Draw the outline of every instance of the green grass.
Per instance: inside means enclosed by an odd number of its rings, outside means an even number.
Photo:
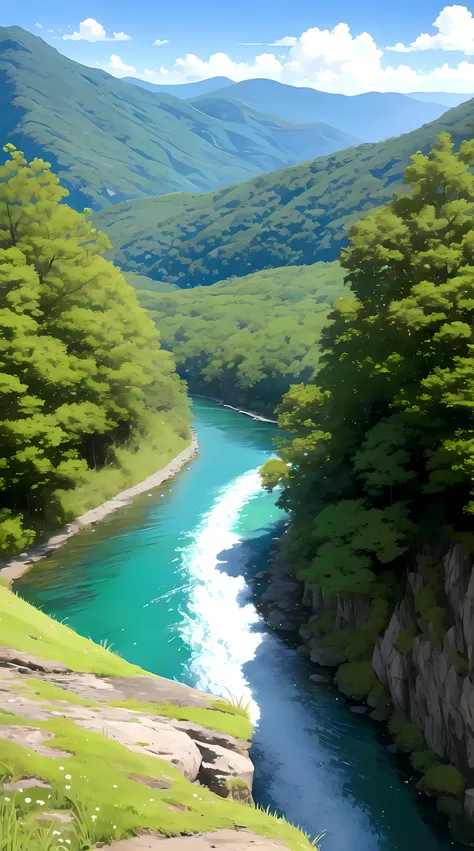
[[[100,505],[105,501],[142,481],[165,466],[190,444],[189,435],[182,436],[183,422],[178,411],[161,413],[150,418],[148,433],[142,437],[139,447],[133,450],[125,448],[115,448],[114,453],[114,463],[99,470],[90,469],[83,475],[79,484],[72,490],[58,491],[59,501],[66,516],[75,518]]]
[[[264,268],[306,264],[337,259],[342,246],[346,244],[349,227],[367,211],[390,201],[394,192],[402,190],[403,173],[411,155],[418,150],[428,151],[439,132],[451,132],[455,145],[472,137],[474,104],[471,100],[447,112],[440,118],[412,132],[374,144],[364,144],[316,159],[311,162],[282,169],[221,190],[203,195],[175,195],[160,199],[147,199],[119,205],[95,216],[96,225],[108,233],[113,245],[113,256],[122,268],[143,273],[155,279],[187,286],[208,285],[234,274],[240,277]]]
[[[5,586],[0,585],[0,645],[31,653],[42,659],[60,661],[72,670],[106,676],[132,676],[144,673],[140,668],[127,662],[123,659],[96,644],[90,639],[83,638],[67,626],[52,619],[17,596]]]
[[[267,814],[254,807],[245,806],[230,799],[220,799],[204,787],[195,785],[187,780],[169,763],[147,755],[132,753],[120,744],[101,735],[80,729],[69,720],[55,719],[51,721],[39,721],[36,726],[55,735],[47,746],[72,754],[67,758],[48,758],[7,740],[2,740],[2,759],[14,765],[16,777],[33,776],[53,786],[51,791],[44,789],[37,796],[32,789],[15,795],[15,803],[20,814],[32,816],[48,809],[79,812],[79,828],[88,829],[90,842],[108,842],[144,829],[151,829],[168,836],[218,830],[243,825],[257,833],[283,841],[294,851],[312,846],[303,834],[284,820]],[[147,777],[164,780],[170,784],[170,789],[150,789],[130,776]],[[30,725],[31,721],[18,717],[0,716],[0,724]],[[172,808],[177,802],[181,809],[177,812]],[[63,837],[68,836],[68,827],[63,830]]]

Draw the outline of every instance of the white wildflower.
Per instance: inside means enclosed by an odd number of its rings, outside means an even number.
[[[70,774],[66,774],[65,777],[66,780],[71,780],[72,778]]]
[[[27,804],[31,802],[31,798],[27,797],[23,800],[25,800],[25,804],[26,802]]]
[[[65,788],[66,790],[70,790],[71,789],[71,785],[66,785]]]
[[[64,767],[63,766],[59,766],[59,770],[62,771],[64,771]]]
[[[45,805],[45,801],[38,799],[37,801],[36,799],[36,804],[41,805],[39,806],[43,806]]]

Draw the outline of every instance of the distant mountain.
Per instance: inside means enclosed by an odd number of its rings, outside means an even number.
[[[322,124],[295,126],[239,103],[226,118],[213,116],[208,104],[194,105],[165,93],[152,93],[114,78],[103,71],[82,66],[65,57],[39,38],[17,27],[0,28],[0,142],[14,142],[28,157],[43,156],[50,161],[63,183],[71,192],[70,203],[77,207],[91,206],[96,209],[127,199],[177,191],[207,191],[350,145],[355,141],[353,137]]]
[[[448,107],[455,107],[473,98],[474,97],[474,93],[470,94],[438,92],[415,92],[409,94],[409,97],[418,101],[436,103]]]
[[[225,97],[237,100],[259,110],[293,123],[303,123],[324,122],[364,141],[375,142],[416,129],[424,123],[434,120],[442,114],[445,108],[441,104],[415,102],[413,98],[403,94],[374,92],[353,96],[326,93],[310,88],[289,86],[267,79],[252,79],[226,86]]]
[[[472,138],[474,122],[474,99],[446,112],[440,119],[411,133],[376,144],[365,144],[267,175],[205,195],[177,194],[119,205],[96,215],[96,225],[108,232],[114,247],[113,256],[123,268],[186,287],[207,284],[232,276],[242,276],[266,268],[336,260],[342,246],[346,244],[348,227],[372,208],[387,202],[402,188],[403,173],[411,155],[418,150],[428,150],[440,132],[450,131],[457,147],[462,140]]]
[[[157,93],[163,93],[170,94],[180,99],[186,100],[196,96],[208,94],[221,89],[234,83],[231,79],[224,77],[215,77],[195,82],[186,83],[171,85],[160,85],[132,77],[123,77],[122,81],[127,82],[144,89]]]

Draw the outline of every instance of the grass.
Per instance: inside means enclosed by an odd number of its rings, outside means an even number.
[[[311,843],[301,832],[283,819],[265,813],[255,807],[245,806],[230,799],[220,799],[204,787],[194,785],[169,763],[147,755],[133,753],[120,744],[101,735],[77,727],[66,718],[35,722],[36,726],[55,735],[46,745],[70,754],[67,759],[42,756],[9,740],[1,740],[2,758],[14,765],[16,777],[33,776],[51,785],[51,790],[43,789],[38,796],[30,789],[15,793],[15,805],[21,816],[31,818],[46,810],[74,812],[80,832],[88,829],[92,842],[108,842],[144,829],[151,829],[168,836],[218,830],[243,825],[259,834],[281,840],[293,851],[311,847]],[[171,785],[169,789],[151,789],[130,777],[146,777],[165,781]],[[31,725],[30,720],[15,716],[0,716],[0,724]],[[172,808],[179,801],[179,812]],[[14,846],[7,851],[18,851]],[[63,835],[69,834],[66,826]]]
[[[108,650],[97,645],[92,640],[81,637],[70,628],[52,619],[17,596],[5,586],[0,585],[0,645],[33,654],[42,659],[62,662],[72,670],[106,676],[132,676],[145,673],[138,666],[132,665]]]
[[[115,463],[98,470],[89,469],[83,476],[80,483],[72,490],[58,492],[60,503],[66,516],[77,517],[96,507],[123,491],[137,484],[165,466],[189,445],[190,439],[188,435],[182,435],[184,421],[180,412],[163,412],[156,416],[156,423],[154,428],[153,418],[150,418],[148,434],[142,438],[138,449],[134,450],[119,448],[114,449]]]

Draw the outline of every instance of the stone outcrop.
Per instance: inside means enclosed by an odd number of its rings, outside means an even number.
[[[424,548],[408,571],[403,596],[393,610],[387,627],[375,646],[372,665],[389,698],[368,698],[373,720],[388,720],[394,709],[399,711],[422,731],[427,747],[443,761],[449,761],[469,780],[464,802],[464,814],[474,826],[474,558],[459,544],[443,550],[439,547]],[[329,642],[323,634],[315,633],[314,626],[331,606],[334,627],[356,630],[369,618],[370,600],[358,595],[341,595],[330,603],[321,592],[312,590],[308,583],[296,583],[290,565],[279,561],[276,549],[270,562],[269,583],[260,600],[268,624],[278,629],[280,618],[299,634],[309,651],[311,661],[319,665],[336,668],[344,659],[340,650]],[[444,619],[441,627],[436,633],[428,619],[420,615],[417,597],[430,588],[430,572],[437,580],[437,606]],[[323,675],[317,674],[311,678],[321,682]]]
[[[192,836],[175,837],[171,838],[152,836],[141,836],[113,843],[107,847],[112,851],[210,851],[214,849],[218,851],[275,851],[288,847],[278,841],[261,836],[246,830],[219,830],[219,831]]]
[[[0,724],[0,737],[32,750],[37,754],[64,761],[70,754],[50,746],[53,734],[36,726],[34,722],[62,717],[72,720],[77,727],[98,733],[118,742],[132,752],[156,757],[173,765],[189,780],[207,786],[220,797],[232,797],[231,780],[238,781],[247,791],[247,797],[250,803],[254,769],[248,756],[249,742],[235,738],[229,734],[206,728],[197,723],[154,714],[145,708],[150,704],[210,708],[210,696],[180,683],[150,676],[100,678],[90,674],[63,673],[69,669],[59,663],[41,660],[27,653],[0,648],[0,712],[12,713],[28,721],[28,725]],[[64,690],[64,699],[38,699],[34,693],[35,677],[39,685],[46,683]],[[142,711],[109,704],[129,700],[141,700],[145,706]],[[27,777],[21,784],[23,788],[45,785]],[[84,699],[84,705],[66,700],[69,691]]]

